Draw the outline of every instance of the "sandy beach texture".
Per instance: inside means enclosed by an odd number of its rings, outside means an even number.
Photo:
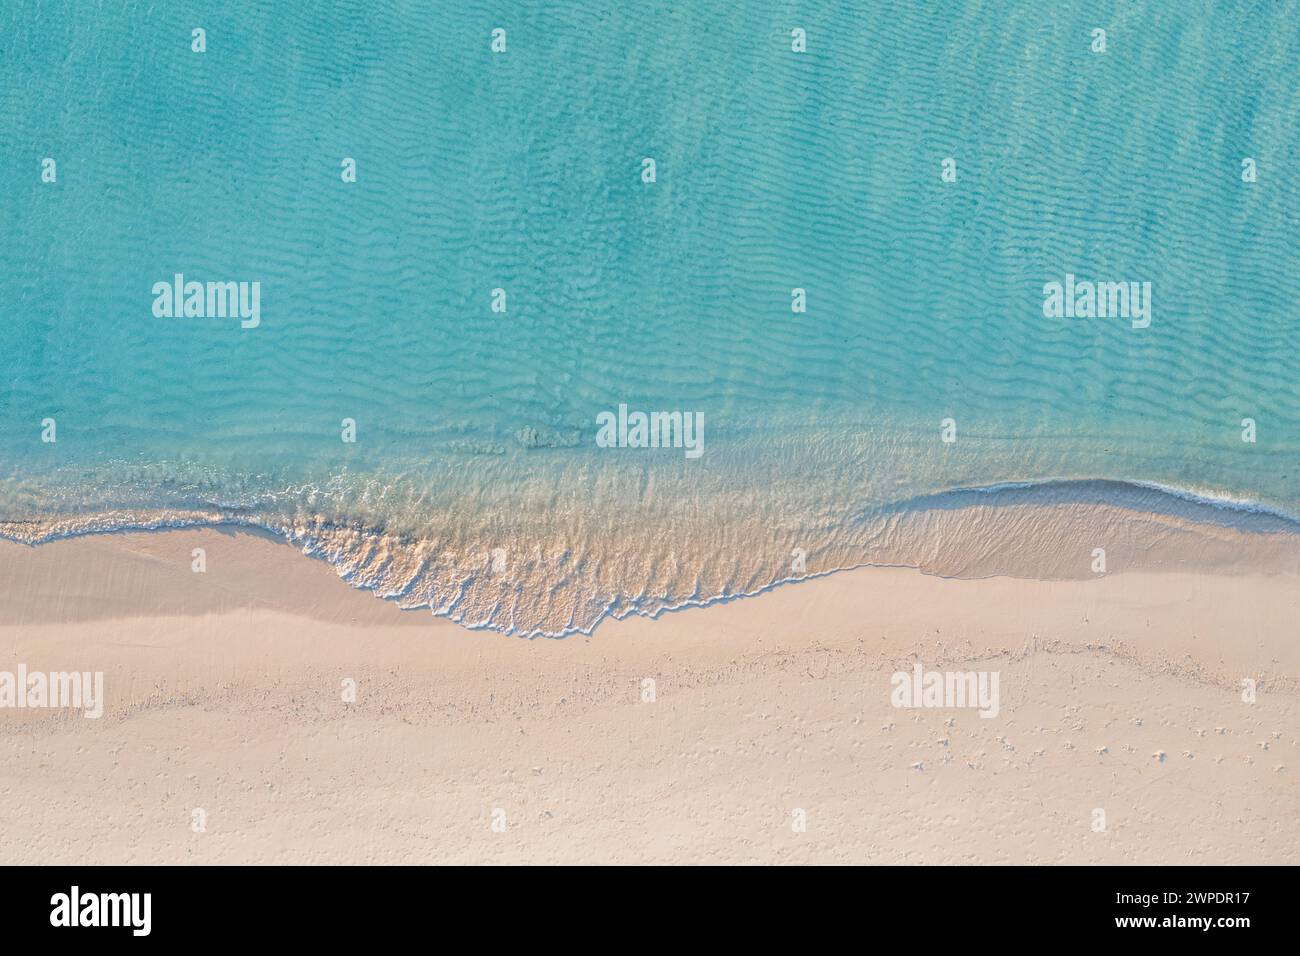
[[[266,535],[223,529],[92,536],[31,547],[0,541],[0,669],[104,671],[107,702],[98,721],[72,711],[0,709],[0,858],[8,863],[807,863],[1300,863],[1300,641],[1300,579],[1285,561],[1265,562],[1257,573],[1147,568],[1073,580],[947,579],[904,569],[866,567],[725,604],[602,624],[592,636],[529,640],[465,628],[384,602],[341,581],[333,569]],[[987,720],[971,709],[894,708],[889,677],[920,659],[927,668],[998,672],[1001,712]],[[207,572],[190,570],[194,547],[206,549]],[[1254,704],[1242,700],[1243,678],[1258,682]],[[356,701],[344,701],[346,680],[356,681]]]

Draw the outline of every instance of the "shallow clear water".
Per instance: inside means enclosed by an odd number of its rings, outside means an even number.
[[[792,576],[791,551],[807,552],[806,573],[877,559],[890,506],[933,507],[926,494],[1003,482],[1075,478],[1146,482],[1300,514],[1300,362],[1294,344],[1299,200],[1289,166],[1300,125],[1298,4],[1071,3],[830,3],[795,12],[765,4],[536,4],[511,12],[490,4],[135,4],[125,10],[25,1],[0,10],[0,215],[7,249],[0,290],[0,532],[22,540],[114,527],[232,519],[268,526],[334,562],[352,582],[468,622],[528,633],[589,629],[600,617],[751,591]],[[179,272],[196,281],[260,281],[260,326],[246,330],[233,318],[156,318],[152,287]],[[702,412],[705,450],[597,448],[597,414],[618,407]],[[1151,282],[1151,320],[1044,317],[1044,285],[1070,273],[1087,280]],[[808,52],[791,52],[791,28],[807,30]],[[1090,51],[1093,27],[1107,29],[1107,53]],[[490,51],[492,28],[506,28],[507,52]],[[807,312],[791,312],[791,289],[806,289]],[[42,183],[42,158],[56,158],[57,182]],[[191,52],[192,28],[206,29],[207,52]],[[1242,158],[1257,161],[1258,182],[1242,182]],[[356,420],[357,442],[340,441],[342,419]],[[357,160],[357,182],[341,181],[343,158]],[[507,312],[492,312],[492,289],[506,289]],[[57,421],[57,443],[41,441],[45,418]],[[1257,441],[1242,442],[1242,418],[1256,421]],[[642,182],[643,158],[656,159],[656,182]],[[956,443],[940,441],[945,418],[956,420]],[[946,157],[957,160],[957,182],[940,178]]]

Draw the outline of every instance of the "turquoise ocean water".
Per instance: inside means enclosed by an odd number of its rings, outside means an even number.
[[[353,583],[474,625],[528,634],[590,630],[602,617],[702,602],[881,557],[906,564],[913,542],[887,541],[899,510],[961,507],[963,489],[1024,482],[1045,500],[1111,495],[1144,508],[1166,493],[1195,494],[1228,513],[1300,515],[1299,195],[1295,166],[1300,133],[1300,2],[631,3],[14,3],[0,8],[0,534],[29,543],[86,531],[235,521],[269,528],[333,563]],[[196,281],[260,281],[261,325],[245,331],[235,318],[156,318],[151,287],[179,272]],[[597,414],[619,407],[702,412],[705,452],[596,447]],[[1152,283],[1152,320],[1044,317],[1043,285],[1066,277]],[[807,312],[791,312],[793,288],[806,289]],[[806,30],[807,52],[792,52],[791,29]],[[356,159],[357,182],[341,180],[343,158]],[[506,30],[506,52],[491,51],[492,29]],[[340,440],[343,418],[356,421],[356,442]],[[1106,29],[1106,53],[1092,52],[1094,28]],[[44,158],[56,159],[57,181],[42,182]],[[206,52],[191,50],[193,28],[206,30]],[[57,442],[42,442],[43,420],[55,420]],[[506,313],[491,310],[495,288],[507,293]]]

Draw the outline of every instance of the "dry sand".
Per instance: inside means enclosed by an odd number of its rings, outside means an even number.
[[[0,541],[0,670],[103,670],[108,704],[98,721],[70,711],[0,709],[0,861],[8,863],[540,862],[1183,863],[1300,863],[1300,640],[1300,582],[1295,575],[1129,571],[1084,581],[950,580],[896,568],[849,571],[718,606],[602,624],[593,636],[531,641],[465,629],[421,612],[404,611],[348,586],[327,566],[266,535],[212,529],[79,538],[32,548]],[[927,668],[998,671],[1001,713],[987,720],[971,709],[895,709],[889,677],[919,657]],[[207,549],[207,573],[191,572],[191,548]],[[1259,682],[1256,702],[1242,701],[1242,678]],[[356,681],[356,702],[343,701],[343,680]]]

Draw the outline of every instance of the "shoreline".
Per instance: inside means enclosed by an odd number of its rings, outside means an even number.
[[[732,590],[731,583],[709,596],[678,598],[645,589],[638,598],[616,597],[600,610],[582,590],[565,595],[570,623],[556,629],[538,626],[537,620],[555,620],[557,609],[528,611],[533,623],[522,626],[495,616],[503,598],[510,596],[513,614],[545,594],[555,576],[573,572],[537,561],[519,572],[524,579],[511,591],[511,575],[499,577],[487,565],[494,552],[450,552],[441,591],[426,588],[426,543],[359,527],[313,522],[296,529],[261,519],[238,520],[220,512],[185,512],[183,517],[112,512],[94,516],[87,528],[18,535],[19,523],[0,521],[0,545],[42,549],[106,537],[176,534],[210,529],[220,534],[266,536],[327,565],[351,587],[377,595],[403,609],[428,610],[467,629],[495,631],[513,636],[559,638],[596,633],[603,623],[642,616],[654,619],[692,609],[722,606],[823,578],[870,569],[912,569],[941,578],[972,579],[1086,580],[1115,571],[1300,574],[1300,521],[1272,506],[1148,482],[1099,479],[1050,479],[966,487],[908,499],[871,511],[862,523],[874,522],[857,544],[821,549],[788,576]],[[1099,573],[1096,544],[1104,544]],[[423,596],[409,597],[417,582]],[[861,560],[863,548],[871,552],[871,560]]]

